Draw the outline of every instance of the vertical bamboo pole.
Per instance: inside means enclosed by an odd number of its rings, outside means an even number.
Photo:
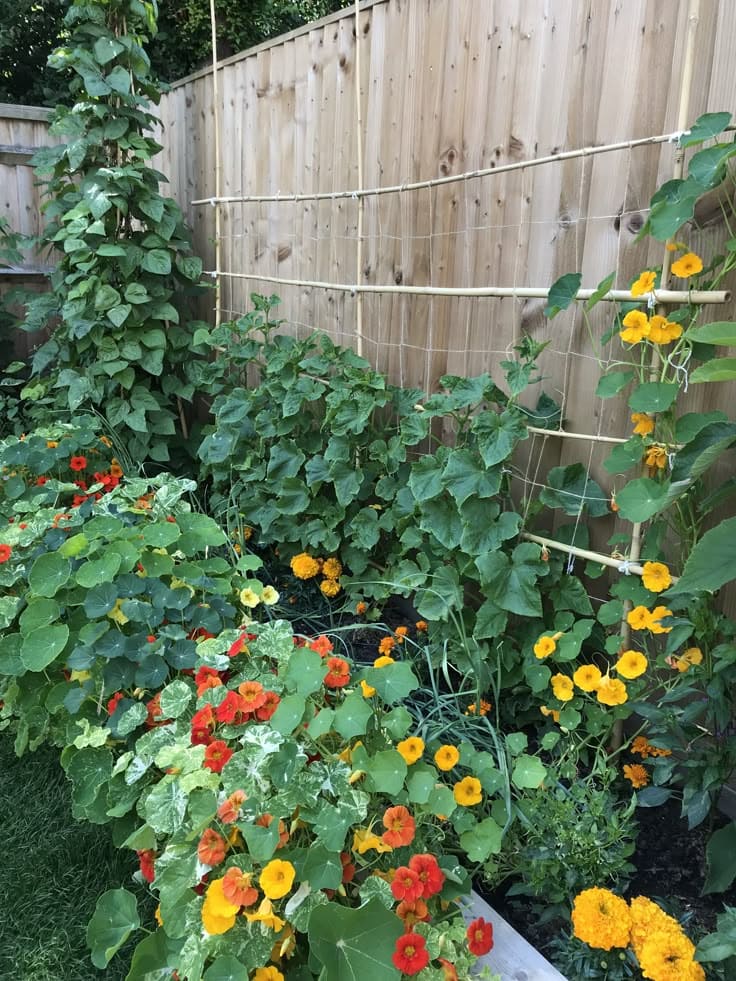
[[[355,0],[355,95],[356,105],[358,190],[362,191],[364,183],[363,164],[363,133],[361,87],[361,42],[360,19],[360,0]],[[363,253],[363,230],[365,198],[362,194],[357,197],[357,209],[356,277],[355,281],[358,286],[362,283]],[[356,351],[359,356],[363,356],[363,294],[360,290],[355,294],[356,310]]]
[[[221,195],[221,157],[220,134],[220,114],[218,68],[216,19],[215,0],[210,0],[210,8],[212,51],[213,97],[214,131],[215,173],[215,192],[214,196],[215,218],[215,322],[218,327],[222,320],[221,289],[220,273],[221,269],[221,205],[219,199]]]
[[[677,118],[677,132],[685,131],[689,117],[692,81],[696,51],[696,38],[700,9],[700,0],[689,0],[687,19],[687,30]],[[629,558],[631,562],[638,563],[641,555],[642,535],[642,523],[635,523],[632,528],[632,538]],[[623,650],[629,649],[631,641],[631,629],[626,617],[633,607],[631,601],[625,600],[624,605],[621,634]],[[673,166],[673,179],[680,179],[683,175],[685,150],[679,143],[676,148]],[[660,289],[667,289],[670,277],[671,253],[665,246],[660,283]],[[650,381],[656,381],[659,375],[661,360],[658,349],[653,345],[651,356],[649,375]],[[615,749],[621,746],[623,735],[622,723],[620,719],[615,725],[612,735],[612,744]],[[666,308],[662,307],[656,312],[666,316]]]

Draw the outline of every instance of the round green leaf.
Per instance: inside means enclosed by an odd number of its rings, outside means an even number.
[[[121,556],[113,552],[107,552],[102,558],[85,562],[78,570],[75,577],[77,583],[85,588],[89,589],[103,582],[110,582],[118,572],[121,564]]]
[[[176,680],[161,691],[160,698],[161,713],[164,718],[169,718],[174,719],[179,717],[188,706],[191,700],[193,693],[190,687],[183,680]]]
[[[91,958],[94,965],[101,969],[105,968],[118,949],[123,945],[133,931],[140,927],[140,922],[135,895],[121,888],[107,891],[99,899],[93,916],[87,928],[87,943],[91,950]]]
[[[534,789],[539,787],[545,779],[547,772],[546,768],[537,757],[530,756],[525,754],[519,757],[513,769],[511,779],[515,786],[520,789]]]
[[[666,411],[674,402],[680,389],[676,383],[648,382],[640,385],[633,391],[629,398],[629,405],[632,410],[637,412],[656,413]]]
[[[322,966],[321,981],[342,981],[374,978],[383,981],[399,981],[401,975],[391,962],[396,942],[403,932],[402,922],[376,898],[357,910],[333,903],[328,903],[314,910],[309,920],[309,951]]]
[[[19,621],[21,633],[26,636],[34,630],[47,625],[58,619],[60,614],[60,607],[54,600],[45,598],[33,598],[21,615]]]
[[[67,558],[57,552],[41,554],[34,562],[29,575],[29,584],[32,592],[39,596],[53,597],[56,593],[69,579],[71,572],[71,567]]]
[[[21,650],[21,659],[24,666],[31,671],[41,671],[54,661],[57,656],[62,652],[69,638],[69,628],[65,623],[40,627],[32,631],[24,638]]]
[[[249,973],[247,969],[232,955],[226,955],[217,958],[204,974],[204,981],[248,981]]]

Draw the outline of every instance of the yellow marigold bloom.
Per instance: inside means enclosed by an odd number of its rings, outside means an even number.
[[[553,638],[548,636],[542,635],[536,642],[533,647],[534,653],[537,658],[541,660],[552,654],[556,649],[556,644]]]
[[[645,562],[643,566],[642,577],[642,581],[645,587],[651,592],[658,593],[668,588],[672,584],[672,579],[667,566],[665,564],[657,562]]]
[[[688,278],[701,272],[703,268],[702,260],[696,254],[689,252],[682,256],[672,264],[671,269],[672,274],[679,278]]]
[[[375,659],[373,663],[373,667],[379,668],[395,663],[395,659],[386,654],[384,654]]]
[[[443,771],[449,771],[459,762],[460,754],[456,747],[449,745],[443,745],[434,753],[434,759],[438,768]]]
[[[644,674],[648,666],[648,662],[646,657],[643,653],[633,650],[623,651],[614,667],[618,674],[627,679],[632,680]]]
[[[266,897],[272,900],[282,898],[291,890],[295,876],[295,869],[291,862],[275,859],[266,864],[259,877],[259,883]]]
[[[581,666],[573,673],[573,681],[575,685],[585,692],[591,692],[596,690],[601,680],[601,672],[597,666],[590,664]]]
[[[623,774],[631,783],[634,788],[638,789],[646,786],[649,782],[649,777],[647,771],[643,765],[639,764],[626,764],[623,768]]]
[[[559,723],[560,715],[559,710],[549,708],[544,705],[540,707],[540,711],[543,716],[547,717],[552,716],[554,723]]]
[[[331,557],[324,561],[322,568],[322,573],[325,578],[337,580],[342,574],[343,568],[338,559]]]
[[[657,606],[652,610],[650,618],[649,629],[652,633],[660,634],[661,633],[669,633],[673,628],[662,626],[660,622],[663,618],[672,616],[672,611],[663,606]]]
[[[555,697],[561,701],[570,701],[574,696],[574,689],[573,680],[561,672],[551,677],[551,684]]]
[[[252,588],[243,588],[239,594],[240,603],[250,609],[255,608],[261,602],[261,598]]]
[[[650,327],[648,338],[651,342],[659,344],[667,344],[679,338],[683,332],[682,326],[678,323],[667,321],[665,317],[655,315],[650,320]]]
[[[626,616],[627,623],[635,630],[639,630],[648,629],[651,620],[650,613],[645,606],[640,605],[633,608]]]
[[[637,310],[628,312],[622,321],[624,329],[619,332],[620,340],[630,344],[639,344],[643,339],[647,338],[650,330],[648,317],[643,311]]]
[[[691,665],[698,665],[702,663],[703,657],[702,651],[695,646],[684,651],[682,655],[674,659],[674,665],[680,673],[684,673],[689,669]]]
[[[267,606],[275,605],[280,600],[280,594],[273,586],[268,585],[263,588],[261,596],[261,601]]]
[[[632,296],[637,297],[650,292],[654,289],[656,280],[656,272],[651,270],[646,270],[641,273],[636,281],[632,284],[631,289]]]
[[[668,932],[681,933],[680,924],[672,917],[667,914],[655,903],[645,896],[638,896],[631,900],[630,905],[631,919],[632,923],[631,927],[630,944],[638,960],[648,936],[656,932]]]
[[[482,802],[482,789],[480,781],[476,777],[467,776],[453,786],[453,796],[458,805],[465,806],[472,806]]]
[[[667,452],[664,446],[657,444],[653,444],[647,448],[644,458],[645,465],[649,467],[650,471],[654,471],[665,468],[667,464]]]
[[[294,575],[300,579],[307,580],[316,576],[320,570],[320,564],[312,557],[306,553],[300,553],[292,558],[290,562],[290,567]]]
[[[328,598],[334,598],[341,591],[341,587],[339,583],[333,579],[324,579],[320,584],[320,591]]]
[[[361,855],[370,850],[375,850],[379,853],[391,852],[394,848],[386,843],[369,828],[359,828],[354,831],[352,850]]]
[[[602,678],[597,691],[597,700],[601,703],[610,706],[616,706],[625,703],[628,697],[627,689],[623,682],[617,679],[611,679],[608,674]]]
[[[259,922],[276,933],[281,932],[286,922],[273,912],[273,906],[271,902],[268,898],[264,898],[260,904],[256,912],[245,912],[244,915],[249,922]]]
[[[270,966],[261,967],[257,968],[253,977],[252,981],[285,981],[284,975],[274,966],[270,965]]]
[[[418,737],[410,737],[397,743],[396,748],[407,764],[411,765],[420,759],[424,751],[425,745],[422,739]]]
[[[632,433],[637,435],[646,436],[653,432],[655,425],[653,418],[646,413],[640,412],[635,412],[631,414],[631,420],[635,425]]]
[[[613,948],[624,948],[628,946],[631,928],[631,913],[625,900],[606,889],[591,888],[580,892],[575,899],[572,914],[574,936],[596,949],[609,950]]]
[[[202,923],[206,932],[211,935],[217,935],[225,933],[235,925],[236,917],[240,907],[232,904],[225,898],[223,890],[223,878],[209,882],[202,908]]]
[[[361,680],[360,685],[362,694],[364,698],[369,698],[373,697],[376,693],[375,687],[369,685],[365,680]]]
[[[694,981],[705,977],[702,967],[694,961],[695,945],[680,931],[664,930],[651,932],[643,944],[638,958],[643,977],[655,981]]]

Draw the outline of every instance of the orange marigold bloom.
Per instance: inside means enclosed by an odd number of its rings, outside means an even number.
[[[197,851],[199,860],[205,865],[214,867],[223,861],[227,853],[227,844],[224,838],[214,829],[208,828],[204,832],[198,844]]]
[[[418,632],[425,632],[428,630],[428,626],[427,622],[423,620],[416,621],[415,627]]]
[[[624,948],[628,946],[631,929],[631,913],[625,900],[606,889],[592,888],[584,890],[575,898],[572,914],[574,936],[596,949],[609,950],[613,948]]]
[[[396,642],[393,637],[384,637],[380,642],[378,648],[379,654],[384,655],[389,654],[391,650],[395,647]]]
[[[328,598],[334,598],[341,591],[341,587],[339,583],[332,579],[324,579],[320,584],[320,589],[323,595]]]
[[[368,608],[367,602],[359,601],[356,605],[356,614],[361,615],[365,614]]]
[[[320,563],[315,559],[306,553],[300,553],[292,558],[290,562],[290,567],[295,577],[305,580],[313,578],[320,572]]]
[[[408,633],[408,628],[405,626],[397,626],[394,632],[398,644],[402,644],[404,640]]]
[[[383,841],[395,848],[409,845],[415,837],[416,827],[414,819],[406,807],[399,805],[387,809],[383,815],[382,822],[386,830],[382,836]]]
[[[336,557],[331,557],[324,561],[321,572],[325,578],[336,580],[342,575],[343,569],[342,565]]]
[[[639,764],[626,764],[623,768],[623,773],[627,780],[629,780],[634,788],[638,789],[646,786],[649,782],[649,777],[647,771],[643,765]]]

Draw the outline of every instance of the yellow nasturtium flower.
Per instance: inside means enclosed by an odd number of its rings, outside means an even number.
[[[609,706],[615,706],[623,704],[627,701],[628,697],[627,689],[623,682],[618,679],[613,679],[608,675],[604,675],[596,691],[597,699],[600,703]]]
[[[631,421],[635,424],[633,432],[636,435],[646,436],[653,432],[655,425],[653,418],[647,414],[642,412],[635,412],[631,414]]]
[[[648,666],[648,662],[646,657],[643,653],[633,650],[623,651],[614,667],[618,674],[627,679],[632,680],[644,674]]]
[[[551,684],[555,697],[561,701],[570,701],[574,696],[574,689],[573,680],[561,672],[551,677]]]
[[[417,762],[423,754],[425,746],[424,741],[418,737],[410,737],[397,743],[396,748],[399,753],[407,764],[411,765]]]
[[[449,745],[443,745],[434,753],[434,759],[438,768],[443,771],[449,771],[459,762],[460,754],[456,747]]]
[[[654,289],[656,280],[656,272],[651,270],[644,270],[639,276],[636,281],[632,284],[631,289],[632,296],[636,297],[641,296],[650,292]]]
[[[642,569],[642,581],[645,587],[651,592],[658,593],[663,591],[671,585],[672,579],[668,569],[665,564],[658,562],[645,562]]]
[[[590,692],[595,691],[600,683],[602,676],[600,669],[596,665],[589,664],[580,666],[573,674],[573,680],[575,685],[585,692]]]
[[[259,878],[259,883],[266,897],[271,900],[282,898],[291,890],[296,873],[294,866],[290,862],[277,859],[273,859],[267,864],[262,871]]]
[[[637,344],[647,337],[650,329],[648,317],[645,313],[639,310],[634,310],[627,313],[622,322],[624,329],[618,333],[622,341],[631,344]]]
[[[686,253],[673,263],[671,267],[671,273],[679,278],[687,278],[701,272],[703,268],[703,263],[699,256],[693,253]]]
[[[225,933],[234,926],[239,907],[231,903],[225,898],[223,890],[223,879],[219,878],[209,883],[202,908],[202,921],[205,931],[211,935],[217,935]]]
[[[536,657],[541,660],[552,654],[556,649],[556,642],[552,637],[541,635],[534,645],[533,650]]]

